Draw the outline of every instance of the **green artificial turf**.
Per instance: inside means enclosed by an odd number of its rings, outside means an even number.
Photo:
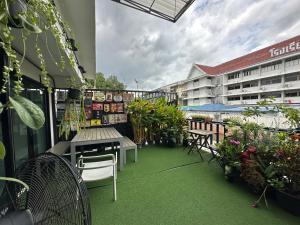
[[[273,201],[269,200],[269,208],[267,208],[261,203],[259,208],[252,208],[251,204],[258,198],[247,189],[236,184],[232,184],[224,180],[221,169],[217,166],[215,162],[208,164],[207,161],[211,155],[205,155],[206,161],[202,162],[196,153],[189,155],[180,148],[169,148],[150,146],[139,150],[139,160],[136,164],[132,162],[133,156],[132,152],[128,152],[127,164],[122,172],[118,172],[118,181],[117,185],[118,201],[112,202],[112,188],[110,180],[89,184],[89,190],[92,212],[92,225],[99,225],[210,225],[300,225],[300,217],[296,217],[279,208]]]

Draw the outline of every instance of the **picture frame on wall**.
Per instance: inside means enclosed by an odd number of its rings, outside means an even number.
[[[106,113],[110,112],[110,104],[104,104],[103,107],[104,112],[106,112]]]
[[[105,100],[105,93],[101,91],[94,91],[93,96],[93,101],[98,102],[104,102]]]
[[[117,103],[117,112],[124,112],[124,110],[123,103]]]
[[[113,98],[114,102],[122,102],[123,98],[122,94],[118,93],[114,95]]]
[[[109,119],[108,115],[103,115],[102,120],[102,124],[109,124]]]
[[[106,95],[106,100],[107,102],[111,102],[113,100],[113,96],[112,92],[107,92]]]
[[[99,119],[92,119],[90,123],[91,126],[100,126],[101,124],[101,120]]]
[[[95,110],[102,111],[103,109],[103,104],[101,103],[93,103],[92,105],[92,109]]]
[[[110,106],[110,112],[115,113],[113,112],[117,112],[117,104],[115,103],[111,103]]]
[[[85,108],[86,121],[87,120],[89,120],[93,118],[93,112],[91,108]]]

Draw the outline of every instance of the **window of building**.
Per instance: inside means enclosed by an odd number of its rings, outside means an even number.
[[[240,96],[230,96],[232,97],[228,97],[228,101],[236,101],[240,100]]]
[[[256,74],[258,74],[259,70],[258,68],[254,68],[252,69],[251,69],[243,71],[244,76],[248,76]]]
[[[258,95],[246,95],[245,97],[244,95],[242,99],[245,100],[251,100],[258,99]]]
[[[247,88],[256,87],[258,86],[258,82],[248,82],[243,84],[243,88]]]
[[[240,73],[239,72],[235,72],[237,73],[228,74],[228,80],[236,79],[240,77]]]
[[[262,66],[261,69],[262,72],[267,72],[276,70],[280,69],[281,61],[277,61],[279,62],[272,63],[265,65]]]
[[[300,56],[295,56],[297,57],[293,57],[286,59],[285,64],[286,68],[287,67],[298,65],[300,64]]]
[[[285,78],[285,82],[290,82],[300,80],[300,74],[289,74],[291,75],[286,75]]]
[[[263,95],[261,96],[263,99],[273,97],[277,98],[281,98],[281,92],[272,92],[268,93],[261,94]]]
[[[272,77],[274,78],[270,78],[261,80],[261,85],[268,85],[281,83],[281,77]]]
[[[292,92],[287,92],[285,93],[285,97],[295,97],[299,96],[299,92],[295,91],[290,91]]]
[[[240,84],[234,84],[236,85],[232,85],[228,86],[228,90],[235,90],[240,89]]]

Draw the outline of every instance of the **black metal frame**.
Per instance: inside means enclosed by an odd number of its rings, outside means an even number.
[[[166,20],[171,22],[176,23],[177,21],[183,14],[193,3],[196,0],[188,0],[186,1],[186,5],[182,8],[176,16],[172,17],[166,14],[161,12],[154,9],[152,9],[152,7],[156,0],[153,0],[153,1],[150,7],[144,5],[133,0],[111,0],[118,3],[129,7],[143,12],[149,14]]]

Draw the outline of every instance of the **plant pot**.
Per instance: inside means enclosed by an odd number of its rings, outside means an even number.
[[[233,182],[234,182],[239,179],[240,175],[240,171],[234,167],[227,164],[225,164],[224,167],[224,176],[226,180],[232,183]]]
[[[276,190],[276,199],[278,203],[278,205],[287,211],[291,213],[296,216],[300,216],[300,195],[295,196],[282,191]]]
[[[78,100],[80,99],[81,95],[81,91],[77,89],[71,89],[73,88],[69,89],[68,95],[69,99]]]
[[[22,22],[18,17],[19,14],[23,14],[27,12],[27,5],[26,0],[16,0],[9,2],[8,6],[9,10],[9,12],[10,16],[8,22],[8,26],[15,28],[19,28],[19,29],[23,28],[23,26]]]
[[[172,148],[176,147],[176,138],[171,138],[171,137],[167,139],[167,145],[168,147],[172,147]]]

